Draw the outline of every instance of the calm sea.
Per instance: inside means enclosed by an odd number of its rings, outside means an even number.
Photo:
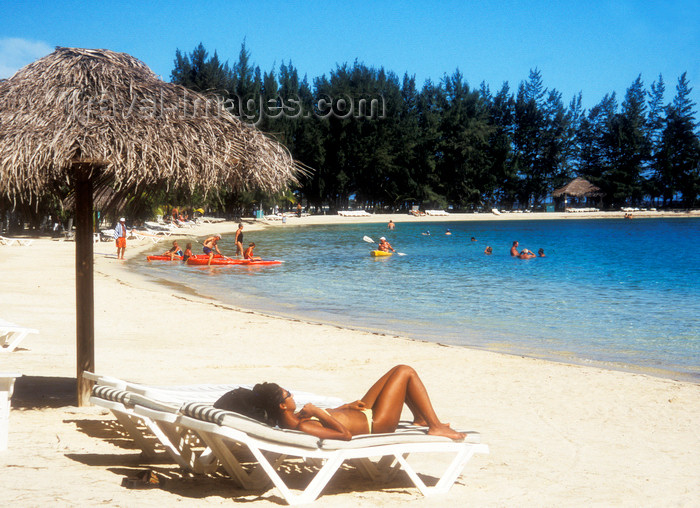
[[[600,220],[571,220],[427,223],[399,223],[393,233],[382,224],[295,227],[290,225],[259,232],[245,232],[245,242],[256,241],[256,253],[266,258],[285,260],[281,266],[253,267],[195,267],[138,260],[133,265],[150,276],[181,284],[230,304],[268,312],[438,342],[651,373],[700,381],[700,219]],[[402,255],[376,259],[368,256],[372,246],[362,240],[365,234],[376,240],[384,235]],[[547,257],[525,261],[509,257],[509,249],[514,239],[533,252],[543,247]],[[224,253],[234,253],[232,238],[227,235],[219,245]],[[490,257],[483,252],[488,244],[494,249]]]

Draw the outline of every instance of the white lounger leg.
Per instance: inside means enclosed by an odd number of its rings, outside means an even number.
[[[9,421],[10,403],[13,392],[15,379],[22,375],[18,373],[4,373],[0,372],[0,451],[6,450],[8,446]]]
[[[476,452],[484,453],[488,453],[488,446],[479,444],[474,444],[463,447],[459,450],[435,486],[431,487],[426,486],[406,459],[409,454],[396,454],[395,457],[414,484],[425,497],[436,494],[442,494],[448,492],[468,462]]]
[[[240,462],[231,451],[224,440],[209,432],[200,431],[198,434],[209,448],[211,449],[214,455],[221,463],[226,471],[239,486],[245,489],[252,489],[261,488],[270,483],[270,479],[262,473],[264,471],[255,468],[250,472],[246,471]]]
[[[336,453],[327,459],[324,464],[302,494],[295,494],[288,488],[275,469],[269,462],[262,452],[257,448],[251,447],[249,448],[287,502],[291,505],[307,504],[313,502],[318,496],[344,461],[344,456],[340,453]]]

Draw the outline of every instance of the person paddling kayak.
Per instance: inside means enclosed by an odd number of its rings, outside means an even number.
[[[396,252],[394,248],[389,244],[385,237],[381,237],[378,246],[378,250],[385,252]]]

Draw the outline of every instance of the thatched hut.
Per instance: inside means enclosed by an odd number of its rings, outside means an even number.
[[[59,47],[51,54],[34,62],[0,83],[0,193],[13,201],[30,201],[52,191],[59,185],[69,185],[75,190],[76,214],[76,293],[77,299],[78,403],[87,402],[90,386],[82,377],[82,371],[94,368],[94,334],[92,262],[92,194],[107,186],[119,193],[134,192],[154,186],[179,187],[206,190],[222,187],[237,189],[254,188],[275,192],[294,182],[300,170],[285,147],[232,116],[221,101],[160,80],[144,63],[126,54],[109,51]]]
[[[592,184],[587,180],[581,177],[577,177],[565,185],[553,191],[552,196],[557,204],[557,208],[561,208],[566,209],[569,205],[580,206],[599,204],[601,199],[604,194],[599,187]],[[569,204],[569,198],[573,199]]]

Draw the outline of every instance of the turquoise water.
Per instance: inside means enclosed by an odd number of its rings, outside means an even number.
[[[136,266],[151,276],[187,285],[199,292],[242,307],[432,341],[646,372],[700,380],[700,219],[611,220],[580,220],[423,223],[399,223],[395,231],[388,231],[385,224],[285,227],[246,233],[244,240],[257,242],[256,254],[285,261],[281,266],[254,267],[198,267],[140,262]],[[361,240],[366,234],[376,240],[384,235],[402,255],[376,259],[368,256],[372,246]],[[527,261],[511,258],[508,252],[513,240],[533,251],[543,247],[547,256]],[[232,237],[227,235],[220,244],[223,253],[234,253]],[[488,244],[495,250],[491,257],[482,253]],[[453,235],[444,235],[448,227]]]

